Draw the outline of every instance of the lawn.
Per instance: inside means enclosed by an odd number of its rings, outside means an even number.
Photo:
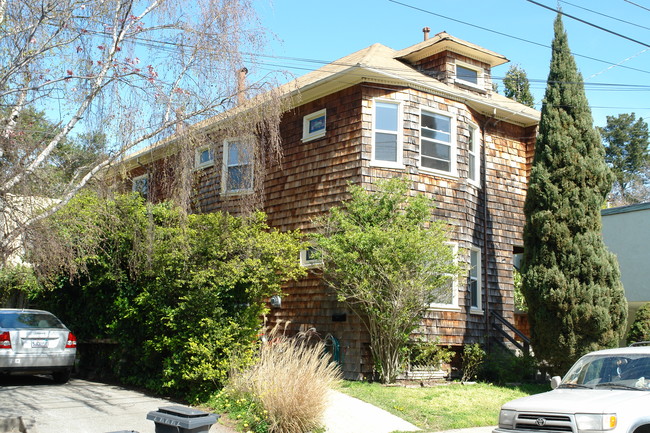
[[[549,385],[499,386],[481,383],[464,385],[455,382],[425,387],[385,386],[375,383],[344,381],[339,389],[340,391],[388,411],[408,421],[426,431],[437,431],[461,428],[496,425],[500,407],[505,402],[516,398],[551,390]]]

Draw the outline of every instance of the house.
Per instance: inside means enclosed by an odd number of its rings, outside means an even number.
[[[269,224],[282,230],[299,229],[306,233],[313,231],[312,219],[347,198],[348,181],[372,190],[378,180],[398,176],[410,179],[414,191],[434,198],[437,204],[434,217],[446,219],[453,227],[452,241],[461,253],[461,260],[469,265],[467,277],[452,284],[446,297],[429,309],[419,331],[424,338],[457,347],[497,335],[495,316],[513,322],[513,257],[522,251],[523,205],[540,113],[492,91],[491,69],[508,61],[504,56],[443,32],[429,38],[426,27],[424,41],[398,51],[377,43],[340,59],[277,89],[288,105],[281,119],[282,156],[279,162],[268,167],[262,179],[253,177],[255,164],[262,163],[251,157],[243,137],[228,137],[219,126],[229,114],[192,127],[204,131],[209,140],[195,148],[193,203],[196,212],[234,210],[233,203],[259,190],[259,207],[267,213]],[[346,378],[359,378],[372,371],[367,336],[361,324],[323,283],[318,273],[317,261],[305,250],[300,260],[313,271],[307,277],[286,287],[282,299],[274,299],[269,319],[290,321],[292,331],[314,329],[335,346]],[[166,197],[172,187],[167,172],[180,148],[173,145],[178,139],[173,137],[130,156],[125,162],[133,188],[156,200]]]
[[[622,281],[628,303],[628,327],[633,321],[637,310],[650,300],[650,269],[648,265],[650,238],[650,202],[601,210],[602,220],[602,229],[603,239],[609,250],[616,254],[620,268]]]

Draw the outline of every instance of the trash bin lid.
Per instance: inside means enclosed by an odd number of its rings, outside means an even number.
[[[188,407],[182,406],[166,406],[164,407],[159,407],[158,412],[187,418],[194,418],[198,417],[209,416],[210,414],[200,410]]]

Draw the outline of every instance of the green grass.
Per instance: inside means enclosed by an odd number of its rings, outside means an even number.
[[[466,385],[453,383],[422,387],[385,386],[377,383],[355,382],[345,381],[339,389],[340,391],[381,408],[406,420],[426,431],[435,431],[482,426],[497,425],[500,406],[513,399],[550,390],[549,385],[527,385],[507,387],[481,383]]]

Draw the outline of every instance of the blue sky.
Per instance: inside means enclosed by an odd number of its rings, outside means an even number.
[[[325,1],[303,0],[255,0],[256,7],[265,28],[275,35],[270,41],[266,55],[257,66],[259,73],[286,70],[297,77],[328,63],[377,42],[399,50],[423,40],[422,27],[431,27],[431,35],[443,31],[504,55],[527,72],[538,109],[544,93],[550,58],[550,46],[553,36],[553,23],[556,13],[525,0],[392,0],[331,0]],[[576,0],[566,1],[534,0],[553,9],[561,6],[564,12],[631,39],[635,42],[566,17],[563,21],[568,34],[570,46],[583,77],[595,124],[604,127],[607,115],[632,112],[650,121],[650,0]],[[492,69],[493,78],[503,90],[500,80],[510,67],[506,64]]]

